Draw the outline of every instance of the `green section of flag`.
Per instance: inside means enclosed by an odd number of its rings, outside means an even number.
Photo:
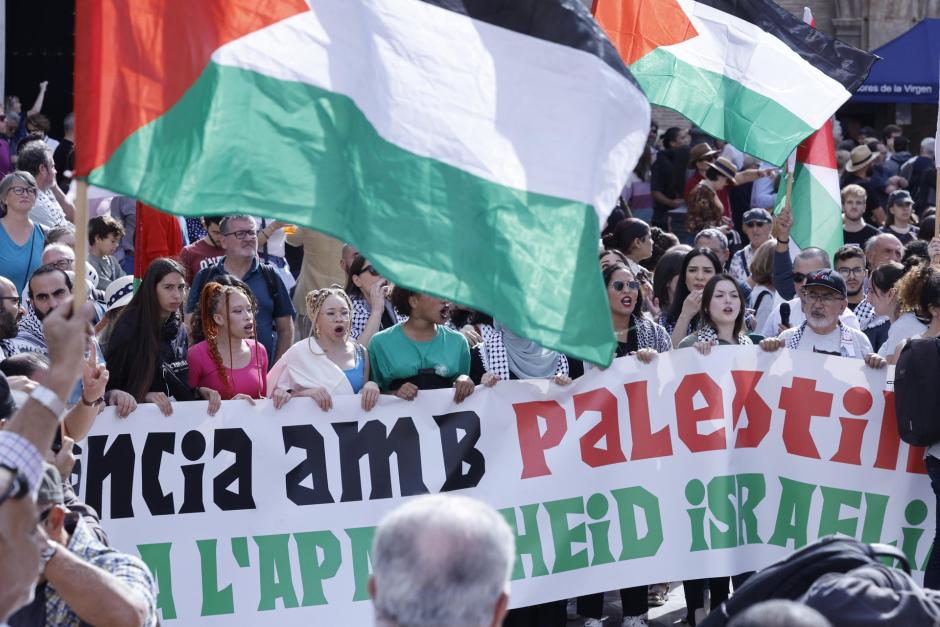
[[[744,86],[740,83],[719,73],[693,66],[679,59],[665,49],[659,47],[629,66],[631,71],[652,103],[674,109],[692,121],[706,132],[729,142],[739,149],[773,164],[782,165],[797,145],[815,130],[781,104]]]
[[[841,207],[823,185],[803,163],[797,163],[794,170],[792,213],[793,217],[793,225],[791,231],[791,239],[801,249],[809,247],[817,247],[827,251],[831,257],[844,243]],[[786,178],[781,175],[775,213],[779,213],[784,208],[786,201]]]
[[[280,80],[247,70],[210,64],[195,84],[171,110],[127,139],[105,164],[89,174],[89,182],[123,193],[175,214],[193,216],[245,213],[281,219],[324,232],[357,246],[385,276],[408,287],[456,301],[492,315],[514,331],[542,345],[596,363],[609,364],[615,347],[608,302],[597,264],[598,222],[594,208],[584,203],[501,186],[440,161],[415,155],[383,139],[351,99],[307,84]]]

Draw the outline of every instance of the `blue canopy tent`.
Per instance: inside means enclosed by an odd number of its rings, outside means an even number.
[[[868,78],[852,98],[852,102],[931,104],[937,104],[940,91],[940,19],[933,18],[923,20],[895,39],[872,52],[882,58],[874,64]]]

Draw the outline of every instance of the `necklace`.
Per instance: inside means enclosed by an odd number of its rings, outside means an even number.
[[[617,341],[623,343],[627,342],[630,332],[636,328],[633,326],[631,326],[626,329],[622,330],[615,330],[615,334]]]

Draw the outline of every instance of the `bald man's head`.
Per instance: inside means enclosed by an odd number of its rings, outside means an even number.
[[[0,276],[0,339],[10,339],[15,337],[18,333],[18,322],[23,313],[19,301],[19,295],[16,287],[8,278]]]
[[[17,290],[16,286],[6,277],[0,275],[0,297],[19,296]]]

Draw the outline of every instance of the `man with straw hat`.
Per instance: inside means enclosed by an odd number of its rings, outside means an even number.
[[[840,189],[855,183],[864,189],[867,195],[865,221],[878,227],[884,224],[886,216],[880,200],[883,192],[877,188],[872,178],[872,170],[878,154],[872,152],[868,146],[863,144],[855,147],[851,152],[849,161],[845,164],[845,172],[840,179]]]

